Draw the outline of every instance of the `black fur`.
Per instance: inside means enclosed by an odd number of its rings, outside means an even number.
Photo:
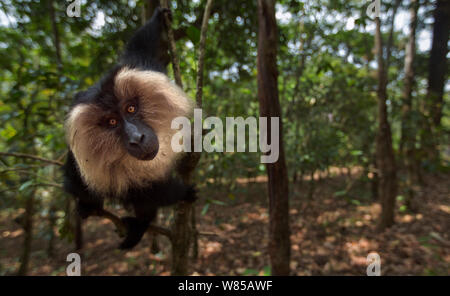
[[[166,71],[166,67],[169,61],[167,43],[162,40],[166,38],[165,31],[164,13],[170,14],[170,10],[166,9],[157,8],[151,20],[149,21],[135,33],[127,45],[126,50],[121,59],[122,64],[136,68],[148,69],[165,73]]]
[[[106,108],[117,106],[117,101],[112,90],[114,86],[114,77],[122,67],[137,68],[144,70],[151,70],[165,73],[167,62],[167,50],[165,42],[161,42],[161,37],[164,33],[163,15],[169,11],[162,9],[157,9],[150,21],[137,31],[128,44],[125,52],[116,66],[97,84],[86,91],[80,92],[75,96],[72,107],[82,103],[93,103]],[[134,210],[135,217],[124,217],[122,220],[127,229],[127,235],[120,245],[120,249],[128,249],[134,247],[141,239],[150,224],[155,218],[159,207],[169,206],[181,201],[193,202],[196,198],[194,187],[186,185],[173,177],[166,180],[154,182],[143,188],[131,188],[121,196],[115,198],[123,203],[125,207]],[[73,154],[70,150],[64,168],[64,190],[74,196],[77,202],[77,212],[84,219],[92,215],[97,211],[103,209],[104,200],[112,197],[98,194],[88,189],[81,177]]]

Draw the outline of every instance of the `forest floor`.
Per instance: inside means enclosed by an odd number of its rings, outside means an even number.
[[[372,201],[368,184],[356,181],[357,175],[351,176],[341,175],[315,182],[315,189],[311,198],[310,181],[304,181],[291,187],[291,269],[293,275],[366,275],[366,257],[371,252],[377,252],[381,258],[381,275],[450,275],[450,180],[448,176],[425,176],[426,185],[417,195],[418,213],[405,211],[401,201],[397,202],[396,224],[383,233],[376,233],[376,226],[381,209],[379,203]],[[228,193],[226,189],[206,188],[200,191],[200,200],[197,204],[197,214],[198,230],[206,234],[199,237],[198,259],[191,264],[192,275],[263,275],[269,273],[268,240],[268,212],[265,181],[241,182],[235,193]],[[170,247],[167,239],[158,236],[160,252],[151,254],[151,236],[146,234],[142,242],[132,251],[124,252],[116,249],[120,239],[114,231],[114,226],[107,220],[100,218],[90,218],[84,226],[84,249],[79,252],[82,256],[82,275],[170,275]],[[73,252],[73,244],[56,238],[54,255],[49,259],[46,252],[48,242],[44,237],[35,234],[30,263],[29,275],[65,275],[67,253]],[[23,230],[13,222],[12,214],[0,213],[0,274],[12,274],[17,270],[23,237]],[[35,232],[39,233],[47,224],[37,218]],[[212,202],[207,210],[203,206],[207,198]],[[350,181],[353,185],[350,190],[345,190]],[[165,217],[169,216],[170,211],[164,210]]]

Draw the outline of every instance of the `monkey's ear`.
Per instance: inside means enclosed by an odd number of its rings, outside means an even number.
[[[147,70],[151,70],[165,72],[167,64],[169,63],[168,46],[166,28],[164,20],[164,14],[171,12],[167,9],[162,9],[157,7],[151,19],[142,27],[137,31],[127,44],[125,52],[121,60],[122,64],[131,68],[141,68]]]

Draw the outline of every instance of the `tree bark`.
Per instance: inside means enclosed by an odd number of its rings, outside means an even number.
[[[188,275],[188,267],[189,251],[192,240],[196,235],[195,226],[191,224],[196,218],[191,216],[196,214],[192,204],[182,202],[177,205],[175,212],[175,220],[172,229],[172,275]],[[208,0],[206,4],[202,23],[199,53],[199,69],[197,75],[197,89],[196,102],[199,107],[202,105],[203,72],[204,49],[206,44],[206,32],[212,5],[212,0]],[[168,32],[168,36],[169,50],[171,54],[172,65],[175,79],[177,85],[182,89],[182,82],[178,56],[177,54],[175,40],[170,18],[166,15],[165,20]],[[201,153],[195,152],[189,152],[182,161],[182,166],[177,169],[182,178],[184,183],[188,184],[192,182],[193,173],[200,159]],[[165,8],[170,8],[167,0],[161,0],[161,6]]]
[[[377,170],[378,168],[379,187],[378,192],[380,201],[382,206],[382,210],[380,222],[377,228],[381,231],[388,227],[392,226],[394,222],[394,217],[395,203],[397,191],[396,170],[394,154],[392,144],[391,128],[388,119],[386,100],[387,100],[387,72],[384,66],[383,55],[383,45],[381,31],[381,25],[380,18],[377,16],[376,21],[375,44],[377,56],[378,68],[378,86],[377,90],[378,104],[378,132],[376,140]]]
[[[210,17],[212,6],[212,0],[207,0],[203,17],[199,45],[199,49],[198,68],[196,80],[197,80],[196,85],[196,103],[198,108],[202,107],[203,84],[203,80],[204,74],[203,75],[204,64],[205,50],[208,22]]]
[[[392,15],[390,21],[390,26],[388,39],[386,47],[386,63],[385,67],[386,71],[389,69],[391,57],[392,55],[392,47],[394,38],[394,27],[395,19],[398,9],[398,8],[402,1],[400,0],[396,0],[393,6],[393,10]]]
[[[49,237],[47,251],[47,255],[49,258],[53,257],[54,253],[54,249],[55,233],[54,228],[56,224],[56,218],[57,220],[56,213],[56,209],[54,205],[50,206],[48,219],[49,225],[49,230],[48,228],[49,233]]]
[[[172,260],[171,275],[182,276],[188,275],[189,250],[193,233],[191,226],[189,217],[191,217],[192,205],[184,202],[180,202],[177,206],[175,212],[174,218],[174,222],[172,228]]]
[[[17,275],[22,276],[27,275],[31,250],[31,245],[33,237],[33,226],[34,204],[34,197],[35,191],[33,190],[28,197],[26,201],[25,207],[24,222],[23,226],[24,232],[24,239],[22,253],[20,259],[20,265]]]
[[[180,202],[176,207],[175,212],[174,223],[172,226],[172,237],[171,241],[172,245],[172,260],[171,275],[188,275],[188,264],[190,244],[191,242],[192,230],[189,217],[190,217],[192,209],[192,205],[185,202]],[[165,19],[167,28],[168,42],[174,76],[176,84],[181,88],[183,88],[178,56],[175,43],[171,19],[166,14]],[[183,182],[187,184],[191,182],[192,172],[196,164],[191,166],[186,170],[184,171],[182,176]],[[161,7],[171,9],[167,0],[161,0]],[[193,157],[188,157],[189,161]]]
[[[53,35],[53,41],[55,48],[55,52],[58,70],[61,71],[62,67],[62,62],[60,41],[60,37],[56,19],[54,5],[53,0],[49,0],[48,5],[51,23]]]
[[[439,130],[441,123],[443,104],[443,97],[445,82],[447,78],[447,63],[448,43],[450,31],[450,1],[446,0],[437,0],[434,13],[433,37],[429,63],[428,84],[425,108],[424,113],[431,119],[427,124],[426,128],[427,132],[424,137],[423,145],[427,151],[428,156],[434,161],[438,160],[437,144],[439,137]]]
[[[80,216],[79,215],[75,215],[75,231],[74,235],[75,239],[75,250],[81,250],[83,247],[83,235],[82,220]]]
[[[272,133],[279,133],[280,137],[278,161],[266,165],[268,174],[269,212],[270,219],[269,236],[269,251],[272,269],[272,275],[289,275],[290,248],[289,210],[288,187],[288,178],[283,145],[281,112],[278,94],[278,83],[277,79],[278,73],[276,61],[277,57],[277,46],[278,42],[277,25],[275,15],[275,0],[258,0],[258,31],[257,76],[260,117],[276,117],[280,118],[280,131],[272,131],[268,123],[268,140],[270,141]]]
[[[199,48],[198,69],[196,79],[196,102],[197,108],[201,108],[202,106],[203,89],[204,69],[204,61],[206,49],[206,39],[207,35],[208,23],[210,17],[212,6],[213,0],[207,0],[203,16],[200,34]],[[193,258],[195,261],[198,257],[198,234],[196,226],[196,212],[194,207],[191,214],[191,219],[193,234]],[[200,152],[192,156],[196,166],[200,159]]]
[[[406,171],[406,189],[407,193],[406,200],[406,204],[409,209],[412,209],[412,201],[414,197],[414,191],[413,191],[415,171],[414,166],[416,162],[415,159],[415,135],[414,126],[412,120],[412,92],[414,84],[414,63],[416,51],[416,38],[417,14],[419,6],[419,2],[416,0],[411,0],[410,9],[411,16],[409,37],[405,52],[405,78],[403,96],[402,113],[401,144],[400,149],[402,154]]]
[[[165,16],[165,20],[167,27],[168,41],[169,49],[171,53],[171,59],[173,71],[174,76],[176,84],[181,88],[183,88],[181,76],[181,72],[179,64],[179,59],[177,53],[173,30],[172,26],[172,22],[167,14]],[[170,9],[170,6],[168,0],[161,0],[161,7]]]
[[[413,133],[411,122],[412,98],[412,91],[414,83],[414,63],[416,48],[416,32],[417,22],[418,0],[411,0],[411,4],[410,11],[411,15],[410,28],[408,43],[406,44],[405,55],[405,64],[404,68],[405,74],[404,86],[403,95],[402,114],[401,145],[407,149],[408,145],[411,145],[410,141],[412,141]],[[401,149],[402,152],[407,152],[403,150],[405,149]]]
[[[434,127],[439,127],[441,122],[443,105],[443,93],[445,82],[447,78],[447,63],[448,43],[450,32],[450,1],[446,0],[438,0],[434,14],[433,38],[430,56],[428,87],[428,98],[432,103],[431,114],[433,114],[433,121]]]

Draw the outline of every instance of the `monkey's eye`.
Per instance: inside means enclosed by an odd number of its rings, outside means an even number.
[[[114,127],[116,126],[118,122],[117,121],[115,118],[110,118],[108,121],[109,126]]]
[[[134,105],[129,105],[126,110],[127,110],[128,113],[135,113],[137,109]]]

